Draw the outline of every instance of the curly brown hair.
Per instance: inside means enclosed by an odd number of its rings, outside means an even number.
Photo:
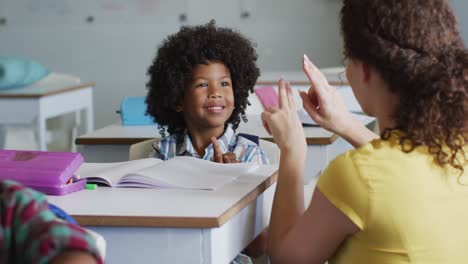
[[[430,152],[440,166],[450,165],[463,172],[463,167],[466,162],[466,157],[463,149],[467,142],[468,70],[468,54],[457,28],[457,22],[446,0],[345,0],[341,12],[341,30],[344,40],[345,56],[357,59],[375,67],[392,91],[400,96],[399,106],[393,116],[397,127],[384,129],[381,136],[384,140],[389,138],[392,131],[401,130],[406,133],[399,139],[403,151],[409,152],[418,146],[427,146]]]
[[[165,136],[165,127],[170,134],[181,135],[187,127],[182,113],[175,110],[183,98],[186,85],[191,81],[193,69],[200,64],[208,64],[208,62],[221,62],[229,69],[233,86],[234,100],[234,111],[226,122],[232,124],[234,130],[238,127],[241,118],[246,122],[245,108],[249,105],[248,96],[252,92],[260,71],[256,64],[257,56],[253,43],[239,33],[229,28],[217,27],[215,21],[211,20],[208,24],[197,26],[184,26],[175,34],[168,36],[159,48],[157,54],[147,72],[149,79],[147,83],[148,92],[146,100],[147,106],[147,112],[159,125],[161,136]]]

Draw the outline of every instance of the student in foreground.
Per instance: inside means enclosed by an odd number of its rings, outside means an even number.
[[[80,227],[58,219],[53,212],[49,210],[49,206],[44,195],[31,189],[24,187],[14,181],[0,181],[0,263],[51,263],[56,264],[67,263],[72,264],[103,263],[102,259],[92,237],[84,230]]]
[[[242,136],[236,135],[235,131],[242,119],[246,121],[245,109],[249,103],[248,98],[259,75],[259,70],[256,65],[257,55],[252,43],[239,33],[227,28],[218,27],[213,20],[206,25],[190,27],[182,27],[179,32],[168,37],[159,48],[156,57],[148,70],[149,80],[147,84],[149,91],[147,97],[148,113],[160,126],[161,141],[153,145],[155,157],[164,160],[179,156],[190,156],[222,163],[243,162],[253,162],[259,164],[267,164],[268,160],[263,150],[254,142]],[[263,233],[248,249],[253,256],[261,255],[266,249],[266,239]],[[240,255],[235,261],[245,263],[250,260]],[[170,136],[166,137],[164,127],[167,127]]]
[[[377,117],[382,134],[378,137],[352,118],[335,88],[330,86],[318,69],[304,55],[303,68],[311,83],[310,92],[301,94],[304,107],[312,118],[323,127],[344,137],[357,148],[341,155],[332,161],[319,180],[309,206],[305,211],[303,177],[306,149],[306,143],[287,82],[279,80],[279,107],[263,112],[262,117],[281,150],[279,173],[270,225],[268,250],[271,263],[353,263],[465,263],[468,258],[467,244],[468,240],[468,173],[467,158],[468,54],[456,27],[456,21],[447,1],[439,0],[408,1],[404,0],[344,0],[341,15],[341,24],[345,52],[348,62],[346,71],[348,80],[358,101],[366,113]]]

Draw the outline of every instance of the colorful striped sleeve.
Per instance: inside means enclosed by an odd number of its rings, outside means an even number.
[[[104,263],[93,239],[85,230],[78,226],[59,220],[49,208],[44,195],[12,181],[4,181],[0,183],[0,211],[1,215],[0,220],[0,263],[49,263],[57,256],[67,250],[73,250],[87,252],[96,258],[98,263]]]

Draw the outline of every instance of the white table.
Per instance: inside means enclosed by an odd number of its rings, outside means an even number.
[[[46,141],[46,119],[68,113],[75,112],[75,118],[80,118],[80,111],[85,110],[86,126],[85,131],[88,133],[94,130],[93,122],[93,107],[92,90],[95,83],[82,83],[76,78],[72,78],[68,75],[52,73],[42,80],[37,82],[30,86],[11,90],[0,91],[0,143],[3,143],[6,125],[28,124],[35,123],[37,136],[40,150],[47,150]],[[75,121],[79,124],[79,120]],[[0,148],[4,148],[1,144]]]
[[[116,188],[100,187],[96,190],[85,190],[64,196],[48,196],[48,201],[62,208],[72,215],[82,225],[101,234],[106,239],[107,245],[106,263],[190,263],[217,264],[228,263],[240,252],[268,225],[276,180],[276,166],[262,166],[262,168],[250,175],[243,175],[233,182],[215,191],[167,189]]]
[[[112,162],[127,161],[129,158],[129,149],[131,145],[148,139],[156,138],[160,136],[157,126],[122,126],[119,122],[76,138],[76,143],[86,162]],[[304,127],[304,131],[308,147],[308,151],[305,172],[307,183],[314,176],[320,174],[330,161],[340,154],[353,147],[345,141],[339,136],[319,127]],[[257,135],[262,139],[273,141],[272,137],[268,135],[263,126],[259,115],[252,115],[247,117],[249,121],[241,124],[237,132],[239,132]],[[372,126],[375,119],[371,117],[360,115],[356,115],[365,125]]]

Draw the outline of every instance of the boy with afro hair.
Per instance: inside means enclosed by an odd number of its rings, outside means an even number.
[[[228,162],[255,162],[261,164],[267,164],[268,160],[263,150],[254,142],[242,136],[235,135],[234,131],[242,120],[247,121],[245,110],[249,103],[248,99],[249,93],[253,92],[253,88],[259,75],[259,70],[256,65],[257,55],[252,43],[239,33],[227,28],[217,27],[214,20],[207,24],[193,27],[185,26],[177,33],[168,37],[159,48],[156,57],[147,72],[149,79],[147,86],[149,90],[146,101],[148,106],[147,112],[159,125],[162,140],[153,146],[155,157],[164,160],[177,156],[191,156],[223,163]],[[169,136],[165,138],[165,128],[169,132]]]
[[[153,145],[154,157],[165,160],[178,156],[191,156],[222,163],[253,162],[259,164],[269,164],[268,158],[258,144],[235,132],[241,121],[247,122],[245,110],[249,104],[248,97],[252,92],[260,72],[256,65],[257,55],[252,43],[239,33],[227,28],[217,27],[213,19],[207,25],[182,27],[178,33],[171,35],[163,41],[152,64],[147,71],[149,78],[147,85],[148,91],[146,102],[148,106],[147,112],[158,123],[162,139]],[[246,248],[246,253],[253,256],[258,256],[266,252],[266,230]],[[250,258],[240,253],[232,263],[251,263]],[[166,129],[170,136],[165,134]]]

